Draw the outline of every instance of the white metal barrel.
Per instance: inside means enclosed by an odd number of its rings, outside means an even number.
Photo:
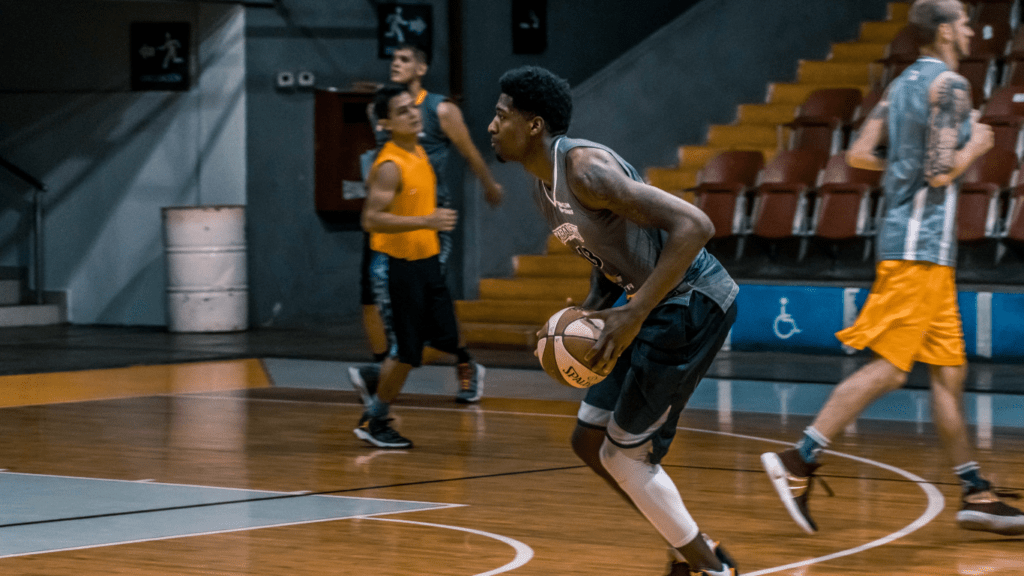
[[[171,332],[220,332],[246,330],[248,326],[248,297],[244,206],[221,205],[217,206],[167,207],[162,209],[164,239],[166,252],[168,328]]]

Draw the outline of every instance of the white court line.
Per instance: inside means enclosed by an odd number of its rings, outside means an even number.
[[[475,576],[493,576],[514,570],[528,563],[535,556],[532,548],[522,542],[500,535],[478,530],[455,526],[396,519],[388,518],[371,518],[374,520],[418,525],[460,531],[483,536],[503,542],[515,549],[516,554],[513,560],[505,565],[495,569],[474,575]]]
[[[894,472],[914,482],[925,492],[928,502],[925,512],[914,521],[903,528],[886,536],[859,546],[808,560],[753,572],[744,572],[744,576],[758,576],[798,568],[855,554],[895,541],[925,526],[941,513],[945,506],[945,500],[940,491],[933,485],[917,475],[896,467],[866,458],[826,449],[825,453],[864,463]],[[678,427],[679,430],[716,434],[743,439],[768,442],[789,446],[791,442],[782,441],[752,436],[723,432],[682,427]]]
[[[193,484],[158,482],[152,479],[136,480],[130,480],[90,477],[62,475],[40,474],[0,470],[0,475],[44,477],[105,482],[134,484],[143,483],[150,485],[241,492],[271,495],[267,497],[245,498],[223,502],[199,503],[195,505],[183,505],[184,507],[195,506],[204,506],[242,504],[249,502],[257,503],[277,497],[283,499],[287,497],[309,495],[317,497],[389,502],[406,502],[418,504],[426,504],[444,507],[463,507],[468,505],[462,504],[442,503],[412,500],[364,497],[339,494],[322,493],[305,490],[294,491],[290,492]],[[148,509],[140,509],[131,513],[147,513],[153,511]],[[73,517],[69,519],[52,519],[53,522],[78,519]],[[165,510],[156,510],[160,512]]]
[[[824,450],[825,453],[857,461],[890,471],[904,477],[918,485],[927,496],[927,505],[923,514],[902,529],[865,544],[830,554],[798,562],[748,573],[744,572],[744,576],[758,576],[815,564],[855,554],[893,542],[925,526],[941,513],[945,506],[945,500],[938,488],[924,479],[908,471],[877,461],[833,450]],[[733,433],[683,427],[676,429],[692,432],[715,434],[750,440],[789,446],[791,442]],[[541,417],[576,418],[576,415],[567,415],[488,410],[482,409],[485,413],[496,414]],[[466,411],[460,408],[444,408],[402,406],[403,410],[408,409],[445,411]]]

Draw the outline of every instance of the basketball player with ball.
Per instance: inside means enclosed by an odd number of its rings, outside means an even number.
[[[647,518],[670,545],[670,576],[736,576],[735,562],[701,531],[685,507],[677,487],[660,464],[674,436],[680,413],[721,347],[736,316],[737,284],[704,246],[714,233],[713,225],[701,211],[685,201],[644,183],[637,171],[613,151],[597,143],[565,137],[573,110],[569,83],[543,68],[529,66],[507,71],[500,79],[501,92],[489,130],[493,149],[501,162],[517,162],[537,179],[534,197],[556,237],[594,265],[590,294],[579,310],[567,309],[544,328],[556,332],[567,352],[566,336],[597,338],[574,376],[556,371],[562,383],[588,388],[572,438],[573,450],[586,464]],[[538,336],[556,346],[543,330]],[[625,294],[625,304],[613,306]]]

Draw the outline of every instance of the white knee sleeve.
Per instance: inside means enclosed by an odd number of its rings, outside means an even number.
[[[680,494],[674,483],[661,466],[648,463],[649,442],[637,447],[625,449],[618,447],[605,438],[600,450],[600,457],[602,464],[643,514],[673,548],[684,546],[699,534],[699,529],[683,504]]]

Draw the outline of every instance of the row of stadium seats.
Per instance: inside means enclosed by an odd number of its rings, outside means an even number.
[[[742,257],[743,238],[749,236],[770,239],[798,238],[802,240],[801,259],[810,240],[835,241],[865,239],[865,259],[869,257],[868,247],[877,230],[884,203],[880,188],[881,173],[853,168],[848,165],[842,152],[830,155],[813,147],[779,151],[766,165],[760,152],[736,150],[720,153],[699,172],[697,185],[689,190],[694,193],[695,204],[710,216],[716,227],[716,238],[738,237],[736,258]],[[994,149],[974,163],[963,176],[958,211],[958,241],[965,242],[992,240],[1016,248],[1024,246],[1024,182],[1017,183],[1023,168],[1013,151]]]

